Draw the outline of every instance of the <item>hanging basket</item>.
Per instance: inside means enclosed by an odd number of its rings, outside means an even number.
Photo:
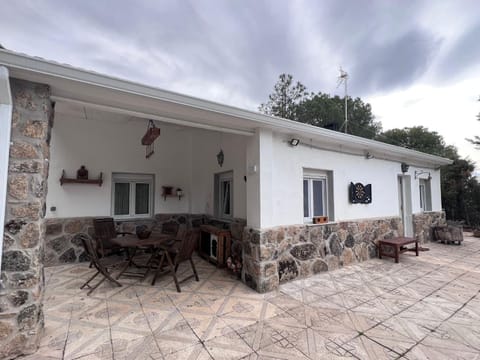
[[[156,127],[152,120],[150,120],[145,134],[142,138],[141,141],[142,145],[151,145],[160,135],[160,128]]]

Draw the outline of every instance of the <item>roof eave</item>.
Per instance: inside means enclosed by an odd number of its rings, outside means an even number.
[[[49,77],[60,78],[131,94],[157,99],[237,118],[241,118],[252,121],[260,127],[265,127],[286,133],[293,133],[323,141],[329,141],[340,145],[347,143],[355,148],[376,151],[390,157],[397,158],[408,158],[416,162],[424,163],[435,167],[449,164],[453,162],[448,159],[356,136],[345,134],[290,120],[267,115],[256,112],[214,102],[153,87],[79,68],[68,65],[50,61],[40,58],[1,49],[0,54],[0,63],[10,68],[13,74],[19,74],[23,72],[39,74]]]

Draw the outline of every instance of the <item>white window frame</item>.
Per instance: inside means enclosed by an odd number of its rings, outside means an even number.
[[[117,173],[112,173],[111,206],[111,216],[119,220],[126,219],[153,218],[154,202],[154,175],[152,174]],[[130,187],[129,208],[129,215],[115,215],[115,183],[129,183]],[[149,209],[148,214],[135,214],[135,208],[136,184],[149,184]]]
[[[234,187],[233,175],[233,171],[223,172],[224,173],[215,174],[216,179],[215,184],[216,189],[215,190],[217,202],[216,203],[215,215],[219,218],[224,219],[233,219],[234,205],[234,199],[233,195]],[[223,213],[223,203],[225,200],[222,190],[222,182],[230,182],[230,199],[229,197],[230,205],[230,214]]]
[[[329,213],[329,188],[328,176],[326,171],[304,171],[302,182],[302,195],[303,195],[303,191],[304,181],[306,180],[308,183],[308,208],[309,216],[305,217],[304,208],[304,200],[303,196],[302,197],[302,211],[305,223],[311,223],[314,215],[313,216],[314,211],[313,206],[313,181],[323,181],[323,194],[322,199],[323,203],[322,205],[324,211],[322,215],[315,215],[316,216],[327,216],[330,220]]]

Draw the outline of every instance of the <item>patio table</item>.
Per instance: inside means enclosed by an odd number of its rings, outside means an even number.
[[[417,257],[419,254],[418,240],[414,238],[406,237],[398,237],[395,238],[379,240],[378,244],[379,248],[379,257],[380,259],[384,256],[390,257],[395,259],[395,263],[399,263],[399,255],[404,252],[408,250],[404,245],[415,243],[415,252]],[[393,251],[389,253],[384,251],[385,246],[390,248]]]
[[[176,241],[174,235],[162,234],[158,234],[145,239],[140,239],[135,236],[128,236],[112,239],[111,242],[120,247],[127,249],[128,258],[126,263],[117,276],[116,279],[123,275],[129,267],[134,266],[138,268],[148,268],[148,266],[136,264],[134,258],[138,249],[153,248],[153,253],[151,258],[156,255],[157,252],[164,247],[170,245]],[[147,274],[132,273],[128,273],[128,275],[133,276],[143,277]]]

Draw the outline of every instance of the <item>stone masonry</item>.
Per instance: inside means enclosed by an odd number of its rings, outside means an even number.
[[[83,217],[81,218],[59,218],[46,220],[45,253],[45,266],[49,266],[86,261],[88,258],[77,235],[81,233],[94,237],[93,222],[93,217]],[[230,231],[232,235],[232,255],[241,258],[242,252],[242,236],[246,221],[242,219],[235,219],[231,221],[225,221],[216,219],[210,216],[199,214],[156,214],[154,219],[115,222],[118,231],[135,233],[138,226],[144,225],[150,230],[161,232],[162,230],[175,229],[180,225],[185,225],[189,228],[197,228],[203,224],[210,224]]]
[[[445,212],[424,212],[424,213],[413,214],[413,221],[414,233],[417,240],[419,240],[419,243],[424,243],[429,242],[434,240],[433,231],[433,227],[439,225],[447,225],[445,214]]]
[[[11,79],[11,89],[14,102],[9,166],[5,232],[3,242],[3,253],[1,274],[3,286],[0,290],[0,358],[7,359],[23,354],[33,353],[37,349],[44,325],[42,306],[44,289],[43,260],[44,219],[47,188],[50,131],[53,119],[52,109],[49,86]]]
[[[395,237],[403,235],[403,225],[400,217],[393,217],[381,219],[371,219],[314,225],[307,225],[303,224],[283,227],[276,227],[260,231],[255,229],[245,229],[244,238],[244,280],[246,284],[260,292],[266,292],[277,288],[279,284],[297,278],[310,276],[319,272],[336,269],[344,265],[367,260],[377,256],[377,246],[378,240]],[[432,226],[446,224],[444,212],[429,212],[420,214],[414,214],[413,221],[415,237],[422,243],[433,241]]]

